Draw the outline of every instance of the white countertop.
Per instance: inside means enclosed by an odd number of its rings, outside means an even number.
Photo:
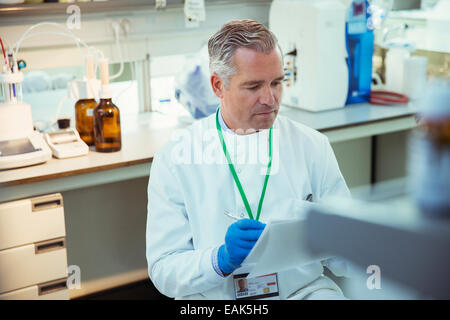
[[[174,129],[184,127],[189,124],[180,122],[177,118],[165,116],[155,112],[126,117],[121,118],[122,136],[122,148],[120,152],[106,153],[96,152],[94,147],[91,147],[88,155],[79,157],[64,159],[59,159],[53,158],[45,163],[27,167],[0,171],[0,187],[17,184],[38,181],[71,175],[115,168],[150,162],[157,150],[163,146],[168,140]]]
[[[401,117],[409,116],[415,114],[417,109],[412,103],[407,105],[389,106],[383,106],[367,104],[362,104],[350,105],[340,109],[331,110],[319,112],[311,112],[289,107],[282,106],[280,110],[280,114],[284,115],[296,121],[322,132],[352,126],[370,123]]]

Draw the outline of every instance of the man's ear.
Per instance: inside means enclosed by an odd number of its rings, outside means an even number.
[[[222,99],[223,97],[224,83],[222,79],[215,73],[213,73],[210,78],[211,85],[214,93],[219,99]]]

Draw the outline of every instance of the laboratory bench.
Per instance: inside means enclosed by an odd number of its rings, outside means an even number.
[[[147,206],[147,185],[153,156],[170,138],[173,131],[188,126],[192,121],[185,118],[166,115],[156,112],[151,112],[122,118],[122,150],[114,153],[97,153],[92,148],[87,156],[61,160],[53,159],[43,164],[22,168],[0,171],[0,206],[23,199],[28,199],[43,195],[61,194],[65,223],[65,246],[68,266],[78,266],[81,273],[81,288],[70,290],[70,298],[76,298],[148,278],[145,254],[145,237]],[[417,109],[411,104],[404,106],[374,106],[367,104],[354,105],[339,109],[313,113],[283,106],[279,113],[318,130],[329,138],[342,172],[350,188],[376,181],[391,179],[405,174],[405,167],[408,131],[416,126],[415,114]]]
[[[54,191],[63,191],[75,188],[85,187],[148,175],[151,162],[155,153],[169,140],[173,131],[187,126],[193,121],[185,118],[166,115],[156,112],[149,112],[122,118],[122,151],[113,153],[98,153],[92,147],[88,156],[61,160],[54,158],[43,164],[17,169],[0,171],[0,186],[2,190],[0,197],[0,203],[19,197],[35,195],[44,192],[51,192],[52,188],[44,185],[54,182],[53,186]],[[411,104],[406,106],[376,106],[368,104],[359,104],[340,109],[318,112],[311,112],[285,106],[281,106],[279,114],[318,130],[327,136],[331,144],[396,132],[408,130],[416,126],[415,114],[417,109]],[[84,174],[88,174],[90,179],[84,179]],[[35,188],[35,183],[46,183],[39,184],[39,188]],[[20,188],[20,192],[14,192],[15,188]],[[33,187],[27,191],[27,185]],[[62,182],[61,178],[65,179],[64,183],[58,184]]]

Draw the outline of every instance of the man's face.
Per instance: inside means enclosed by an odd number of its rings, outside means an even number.
[[[240,290],[242,291],[246,289],[247,284],[245,279],[240,279],[238,282]]]
[[[234,54],[234,64],[238,73],[230,77],[228,87],[225,87],[223,80],[216,75],[212,75],[211,80],[214,92],[221,100],[223,118],[228,126],[234,130],[240,129],[247,131],[250,129],[266,129],[272,126],[278,113],[282,92],[282,82],[284,74],[281,55],[277,48],[268,54],[245,48],[238,48]]]

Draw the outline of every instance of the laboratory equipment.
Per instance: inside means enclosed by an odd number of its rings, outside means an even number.
[[[269,16],[269,27],[278,39],[284,58],[285,82],[284,80],[282,104],[312,111],[319,111],[344,107],[348,91],[348,68],[346,62],[345,31],[346,6],[339,1],[325,0],[320,1],[312,0],[297,1],[281,0],[274,0],[271,5]]]
[[[47,142],[51,149],[54,157],[61,159],[80,156],[88,154],[89,148],[85,142],[81,139],[79,133],[73,129],[70,128],[61,130],[47,133],[44,134]]]
[[[368,9],[369,5],[368,0],[352,0],[347,13],[346,30],[346,44],[348,55],[347,59],[349,74],[349,88],[346,103],[346,105],[351,104],[368,102],[370,94],[372,78],[372,59],[374,47],[374,39],[373,30],[369,30],[369,24],[370,14]]]
[[[88,99],[81,99],[77,101],[75,105],[76,127],[77,131],[80,133],[81,138],[86,144],[90,145],[94,145],[94,130],[93,123],[94,125],[93,113],[94,109],[98,104],[93,97]]]
[[[385,72],[386,80],[386,84],[385,88],[388,90],[393,91],[400,93],[404,93],[403,87],[404,85],[404,61],[410,57],[411,53],[415,51],[415,45],[412,43],[401,39],[397,39],[386,43],[382,46],[388,50],[386,57],[386,68]]]
[[[121,150],[121,137],[120,114],[119,108],[112,103],[112,93],[109,87],[109,81],[108,60],[103,58],[100,62],[101,85],[100,97],[100,101],[98,105],[94,110],[94,138],[96,151],[103,152],[112,152]]]
[[[430,217],[450,219],[450,82],[442,80],[435,80],[428,84],[426,95],[420,102],[419,118],[420,116],[419,128],[414,131],[410,138],[410,154],[408,164],[411,189],[413,198],[418,207],[420,207],[423,213]]]
[[[21,84],[24,77],[22,72],[18,71],[17,64],[14,58],[10,56],[9,62],[4,51],[5,61],[0,74],[1,93],[0,96],[0,170],[27,166],[45,162],[51,158],[51,152],[40,133],[34,130],[33,125],[31,107],[22,101],[22,88]]]
[[[71,95],[76,97],[77,101],[75,107],[76,128],[81,138],[87,145],[94,145],[94,122],[93,113],[95,108],[98,104],[95,99],[99,86],[98,81],[95,77],[94,68],[94,59],[92,55],[87,58],[86,69],[86,77],[82,80],[73,81],[70,86],[71,88]]]
[[[428,58],[423,56],[412,56],[404,60],[403,73],[403,93],[407,95],[409,98],[414,100],[422,98],[425,92],[426,85],[427,79],[427,70]]]

